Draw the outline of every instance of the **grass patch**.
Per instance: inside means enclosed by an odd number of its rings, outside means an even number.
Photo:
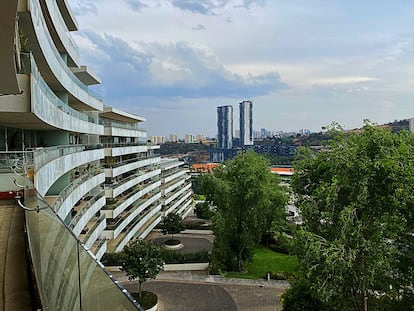
[[[237,278],[254,279],[265,278],[268,272],[273,274],[275,273],[290,274],[296,272],[298,268],[298,261],[296,256],[287,255],[275,252],[263,246],[257,246],[254,251],[253,261],[246,265],[246,272],[239,273],[237,272],[229,272],[224,275],[227,277]]]

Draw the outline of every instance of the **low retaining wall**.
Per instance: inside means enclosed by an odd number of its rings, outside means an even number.
[[[197,263],[177,264],[165,264],[164,267],[164,271],[200,271],[207,270],[209,265],[208,261],[207,263]]]
[[[164,267],[164,271],[200,271],[207,270],[210,263],[206,262],[208,263],[197,263],[177,264],[165,264]],[[108,266],[106,267],[105,267],[107,271],[112,272],[120,272],[121,270],[121,266]]]

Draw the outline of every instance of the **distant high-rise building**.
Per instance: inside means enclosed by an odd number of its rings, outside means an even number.
[[[244,101],[240,103],[239,102],[240,116],[240,120],[239,118],[240,126],[240,143],[242,146],[245,145],[253,145],[253,118],[252,114],[253,110],[253,106],[251,101]]]
[[[193,143],[194,141],[194,136],[191,134],[185,134],[185,143]]]
[[[175,134],[170,134],[169,137],[169,141],[172,142],[178,142],[178,136]]]
[[[232,106],[221,106],[217,108],[217,126],[218,130],[217,143],[217,149],[232,149],[233,129],[233,110]]]
[[[261,128],[260,133],[260,137],[262,138],[266,138],[267,136],[267,130],[265,128]]]
[[[196,138],[196,142],[202,142],[206,140],[206,136],[203,134],[197,134]]]

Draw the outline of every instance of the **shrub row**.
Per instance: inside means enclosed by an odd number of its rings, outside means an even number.
[[[162,249],[162,253],[163,261],[167,264],[197,263],[210,262],[211,256],[207,250],[203,250],[195,252],[181,253],[175,251]],[[122,252],[117,253],[105,253],[101,260],[102,263],[106,266],[118,266],[122,265]]]
[[[210,253],[206,250],[197,251],[197,252],[180,253],[175,251],[167,250],[163,250],[162,253],[163,259],[166,264],[176,264],[193,263],[197,263],[210,262],[211,257]]]

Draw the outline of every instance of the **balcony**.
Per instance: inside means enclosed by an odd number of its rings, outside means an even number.
[[[60,12],[56,1],[42,1],[41,3],[45,9],[44,11],[47,11],[50,18],[49,20],[51,24],[49,28],[55,43],[59,51],[62,52],[67,53],[68,57],[68,65],[71,67],[79,67],[80,63],[80,57],[77,45],[70,35],[64,20]]]
[[[104,144],[105,150],[105,156],[109,157],[113,157],[125,155],[130,154],[147,152],[148,150],[147,143],[143,142],[138,142],[134,143],[121,143],[117,144],[113,143],[109,144]]]
[[[192,192],[187,192],[189,193],[184,194],[181,198],[172,205],[165,210],[164,212],[164,216],[168,216],[167,215],[175,210],[176,210],[178,214],[179,208],[182,203],[188,199],[192,197]]]
[[[76,20],[66,2],[68,0],[57,0],[57,3],[61,14],[69,31],[77,31],[78,29],[78,25]]]
[[[177,179],[184,175],[186,175],[186,171],[184,170],[178,170],[178,171],[174,173],[163,178],[162,177],[163,183],[168,183]]]
[[[163,184],[162,189],[162,193],[163,195],[167,195],[169,192],[174,191],[179,187],[181,187],[187,180],[191,178],[190,176],[186,175],[182,176],[181,177],[181,178],[172,181],[166,184]]]
[[[185,192],[191,190],[191,183],[188,183],[188,184],[184,186],[180,189],[175,191],[176,192],[171,192],[170,194],[166,196],[164,201],[164,205],[168,205],[169,204]]]
[[[105,239],[98,239],[93,245],[90,250],[94,255],[96,259],[100,260],[107,250],[107,240]]]
[[[131,123],[116,121],[109,120],[107,119],[103,119],[104,121],[104,125],[105,129],[104,134],[105,136],[126,137],[147,137],[147,135],[146,130],[139,127],[137,123]]]
[[[71,181],[70,184],[61,191],[52,206],[53,209],[62,220],[66,219],[71,210],[76,203],[91,190],[95,188],[101,184],[105,181],[104,173],[100,171],[97,171],[93,173],[88,173],[81,176]]]
[[[45,196],[49,188],[62,176],[71,170],[78,166],[100,160],[104,158],[103,149],[92,149],[100,146],[95,145],[76,145],[72,146],[65,146],[53,147],[38,149],[33,151],[34,155],[34,163],[35,173],[34,180],[36,188],[42,196]]]
[[[104,165],[105,169],[105,177],[110,178],[112,178],[120,175],[127,172],[147,166],[157,164],[159,163],[161,158],[157,155],[153,155],[155,156],[150,156],[143,158],[138,158],[130,159],[108,166]]]
[[[43,308],[50,310],[114,310],[118,309],[127,310],[138,310],[137,306],[133,303],[131,297],[116,283],[110,278],[108,273],[103,268],[90,254],[74,236],[68,228],[38,194],[32,184],[27,184],[24,197],[24,205],[30,208],[41,207],[40,212],[26,212],[26,227],[32,265]]]
[[[91,248],[92,246],[99,237],[104,230],[106,226],[106,219],[104,214],[103,214],[98,217],[94,216],[88,223],[86,226],[88,229],[86,233],[79,236],[79,239],[84,243],[87,248]]]
[[[105,237],[113,239],[116,239],[121,232],[137,217],[145,218],[145,215],[149,212],[145,209],[161,198],[161,194],[159,192],[155,192],[148,198],[141,200],[137,201],[134,205],[129,211],[121,213],[119,217],[115,219],[108,219],[107,227],[104,233]]]
[[[41,76],[33,57],[29,54],[21,54],[21,58],[25,64],[24,68],[18,76],[19,83],[24,95],[9,97],[0,97],[0,104],[2,113],[0,116],[0,123],[5,126],[19,127],[33,129],[60,129],[68,131],[89,134],[102,135],[104,130],[103,126],[99,124],[98,118],[76,110],[69,106],[56,96]]]
[[[38,42],[32,46],[32,51],[44,77],[48,84],[55,90],[68,92],[72,105],[81,110],[92,110],[103,111],[103,105],[101,97],[95,93],[82,83],[72,72],[62,58],[55,46],[47,27],[40,5],[40,1],[36,0],[27,0],[30,11],[19,12],[19,20],[24,29],[25,33],[32,38],[31,42]]]
[[[161,164],[163,171],[167,171],[178,167],[184,164],[184,162],[180,161],[177,160],[179,159],[169,159],[163,158]]]
[[[192,205],[192,200],[190,199],[179,209],[177,213],[183,218],[184,218],[190,213]]]
[[[108,218],[115,218],[119,216],[121,212],[128,208],[132,204],[138,204],[137,200],[146,194],[161,186],[161,182],[157,181],[148,185],[148,186],[142,189],[142,186],[140,185],[133,189],[131,189],[131,192],[123,196],[119,196],[115,199],[111,199],[116,202],[113,204],[109,204],[107,199],[107,204],[102,211]]]
[[[82,201],[82,202],[79,206],[75,207],[76,214],[72,219],[69,226],[77,238],[81,233],[87,224],[97,212],[99,212],[101,208],[105,205],[106,200],[103,192],[93,197],[86,201]]]
[[[126,244],[135,236],[139,236],[139,238],[144,238],[161,220],[161,205],[159,204],[149,209],[147,213],[141,217],[137,217],[134,221],[129,224],[125,230],[125,232],[121,233],[117,238],[108,242],[108,246],[109,250],[117,252],[121,251]]]
[[[105,184],[105,189],[106,197],[109,198],[114,198],[116,197],[125,191],[133,187],[143,181],[159,175],[160,174],[160,170],[159,169],[155,170],[139,171],[137,173],[130,176],[125,179],[118,182],[116,181],[111,185]]]

